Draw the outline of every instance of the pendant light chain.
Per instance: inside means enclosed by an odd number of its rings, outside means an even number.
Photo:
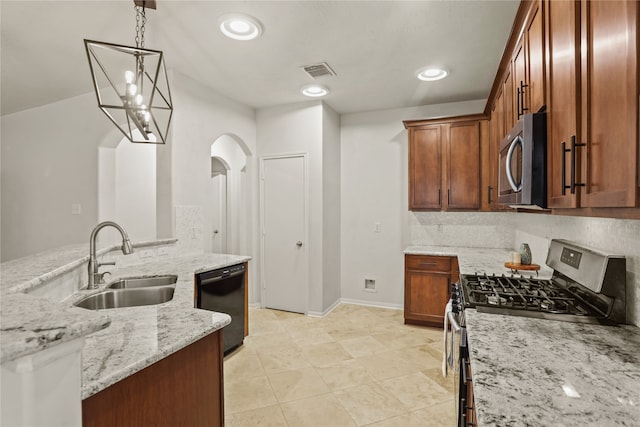
[[[134,8],[136,11],[136,35],[135,39],[137,48],[144,48],[145,40],[145,33],[146,15],[144,7],[134,6]]]

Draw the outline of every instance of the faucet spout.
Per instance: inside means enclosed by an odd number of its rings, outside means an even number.
[[[96,289],[100,283],[104,283],[103,275],[98,272],[98,270],[101,264],[97,261],[96,254],[96,240],[98,232],[104,228],[109,226],[117,229],[120,233],[122,237],[122,243],[121,250],[123,254],[127,255],[133,253],[133,247],[126,231],[118,224],[112,221],[105,221],[98,224],[92,231],[90,237],[90,257],[88,265],[88,289]]]

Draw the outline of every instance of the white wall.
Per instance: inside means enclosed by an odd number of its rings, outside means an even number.
[[[96,105],[95,95],[91,93],[1,117],[1,204],[2,261],[8,260],[73,243],[88,242],[90,232],[98,220],[98,147],[103,137],[110,132],[113,126]],[[82,214],[72,215],[72,204],[81,204]]]
[[[324,103],[323,110],[322,136],[323,140],[323,271],[323,292],[322,311],[326,310],[341,298],[340,277],[341,254],[340,249],[340,218],[341,214],[340,193],[340,118],[337,113]]]
[[[172,137],[170,143],[171,156],[160,158],[158,166],[169,169],[172,175],[170,190],[173,206],[198,206],[207,211],[214,208],[210,204],[211,192],[211,146],[216,139],[223,135],[232,135],[236,141],[241,143],[247,159],[246,172],[247,183],[243,183],[242,200],[241,205],[246,207],[237,219],[241,230],[237,251],[239,253],[252,256],[249,275],[249,297],[251,303],[259,301],[259,296],[256,279],[259,268],[257,232],[258,228],[258,207],[256,139],[256,125],[255,110],[223,96],[218,93],[179,73],[174,73],[171,87],[174,104],[174,115],[172,123]],[[206,214],[192,217],[199,220],[195,226],[199,236],[212,236],[212,227],[210,221],[204,220],[211,217]],[[208,238],[202,240],[202,250],[205,250],[205,242],[211,242]],[[167,183],[158,185],[158,192]]]
[[[403,250],[411,241],[411,215],[408,211],[408,152],[407,133],[401,120],[433,118],[477,113],[483,111],[485,100],[342,115],[341,120],[341,288],[342,298],[346,299],[399,307],[403,305]],[[377,293],[363,291],[365,278],[376,279]],[[381,232],[375,232],[375,223],[380,223]]]

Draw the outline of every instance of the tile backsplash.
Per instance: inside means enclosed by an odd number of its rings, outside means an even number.
[[[627,270],[627,322],[640,327],[640,220],[626,220],[602,218],[576,217],[544,214],[472,212],[409,212],[409,222],[411,245],[457,246],[472,247],[518,249],[522,242],[528,243],[531,249],[534,263],[544,265],[550,240],[554,238],[568,240],[613,254],[626,256]]]
[[[460,212],[409,212],[410,243],[414,245],[455,246],[482,248],[510,248],[514,245],[516,215],[508,213]]]

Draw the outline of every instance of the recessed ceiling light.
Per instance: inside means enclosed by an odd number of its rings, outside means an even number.
[[[304,86],[301,90],[301,92],[305,95],[311,97],[321,97],[326,95],[329,93],[329,89],[325,86],[317,84],[311,84]]]
[[[226,14],[221,16],[218,21],[221,32],[228,37],[237,40],[241,40],[243,41],[255,39],[262,34],[263,30],[261,23],[253,17],[248,15],[234,13],[232,14]]]
[[[448,73],[446,70],[438,68],[431,67],[427,67],[422,69],[417,72],[417,76],[420,80],[427,81],[434,81],[442,79],[447,77]]]

